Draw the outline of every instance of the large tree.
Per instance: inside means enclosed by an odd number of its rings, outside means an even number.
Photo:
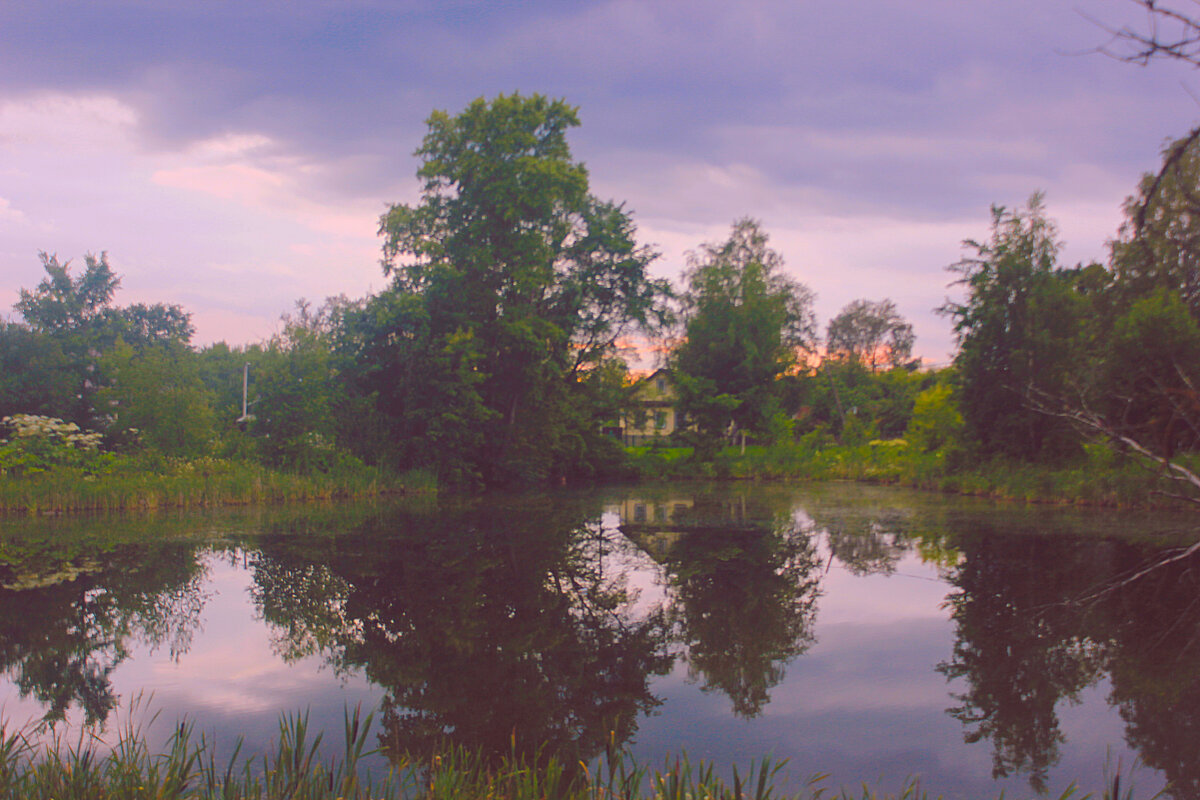
[[[683,341],[672,356],[679,388],[681,409],[697,427],[704,443],[711,447],[729,432],[762,430],[772,414],[781,411],[779,378],[797,363],[801,351],[812,347],[815,340],[815,320],[812,310],[813,294],[807,287],[783,274],[783,258],[768,246],[768,237],[756,220],[748,218],[737,220],[727,241],[702,245],[699,251],[689,254],[686,291],[683,297]]]
[[[1112,265],[1116,281],[1115,288],[1125,305],[1160,288],[1177,292],[1196,318],[1200,319],[1200,175],[1200,127],[1188,135],[1169,143],[1163,150],[1163,165],[1158,173],[1143,175],[1135,194],[1125,201],[1126,217],[1116,238],[1110,244]]]
[[[1200,448],[1200,263],[1194,254],[1200,243],[1200,231],[1195,222],[1200,203],[1196,188],[1200,175],[1200,138],[1194,133],[1166,146],[1160,172],[1143,176],[1136,194],[1125,202],[1126,219],[1111,247],[1111,268],[1094,279],[1089,318],[1093,321],[1082,337],[1091,345],[1074,355],[1070,382],[1056,392],[1043,389],[1033,391],[1030,398],[1039,410],[1070,421],[1090,437],[1104,439],[1121,450],[1134,453],[1176,480],[1186,496],[1200,499],[1200,477],[1176,456]]]
[[[357,335],[372,366],[361,378],[364,390],[376,392],[382,407],[395,422],[394,435],[405,462],[435,466],[444,477],[505,483],[537,481],[572,472],[598,447],[598,422],[579,403],[591,374],[613,354],[616,342],[632,326],[654,323],[668,287],[646,275],[655,252],[636,243],[634,223],[622,206],[590,195],[586,167],[572,158],[565,134],[578,124],[577,110],[560,100],[514,94],[475,101],[455,117],[441,111],[432,114],[420,149],[421,200],[413,205],[395,205],[381,218],[385,271],[394,282],[357,317]]]
[[[967,240],[964,245],[970,254],[949,269],[958,274],[957,284],[966,288],[962,301],[948,301],[941,310],[952,318],[959,345],[955,363],[961,409],[969,437],[985,455],[1001,455],[1029,459],[1051,457],[1070,451],[1072,438],[1062,421],[1034,410],[1029,402],[1032,395],[1061,393],[1071,360],[1072,344],[1082,333],[1081,293],[1075,290],[1087,275],[1083,270],[1064,270],[1056,265],[1060,246],[1055,224],[1047,217],[1040,194],[1033,195],[1025,209],[993,208],[992,231],[988,241]]]

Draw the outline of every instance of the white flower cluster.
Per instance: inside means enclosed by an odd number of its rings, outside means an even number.
[[[95,432],[83,432],[76,423],[69,423],[57,418],[27,414],[15,414],[0,418],[0,423],[12,428],[14,439],[31,439],[42,438],[60,441],[70,446],[81,449],[94,450],[98,448],[103,435]],[[6,441],[0,439],[0,444]]]

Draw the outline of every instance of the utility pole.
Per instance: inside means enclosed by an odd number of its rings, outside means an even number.
[[[239,425],[244,426],[255,418],[248,414],[248,378],[250,363],[245,362],[243,372],[243,381],[242,414],[236,421]]]

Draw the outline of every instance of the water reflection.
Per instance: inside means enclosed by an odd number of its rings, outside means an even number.
[[[252,561],[258,603],[279,634],[281,652],[288,657],[320,651],[341,669],[358,668],[385,690],[383,747],[392,752],[432,753],[451,735],[456,743],[497,755],[546,747],[571,761],[594,757],[611,737],[622,743],[636,730],[637,717],[658,705],[647,686],[651,677],[669,670],[668,630],[661,612],[634,617],[623,574],[607,572],[604,558],[612,534],[598,527],[599,507],[547,498],[542,502],[506,506],[491,502],[446,515],[379,519],[337,538],[267,537]]]
[[[1072,701],[1101,674],[1102,648],[1079,629],[1079,609],[1066,601],[1081,595],[1093,582],[1097,552],[1106,544],[1053,538],[976,534],[959,540],[963,561],[949,576],[956,589],[948,598],[958,634],[952,658],[938,668],[949,677],[965,679],[967,687],[949,713],[964,724],[966,742],[991,741],[993,753],[993,774],[998,777],[1027,772],[1033,787],[1044,791],[1048,768],[1057,763],[1062,736],[1056,709],[1061,700]]]
[[[1176,559],[1162,543],[1071,529],[1036,513],[1020,519],[902,495],[876,494],[859,503],[853,490],[816,490],[798,499],[794,488],[754,486],[691,487],[499,499],[427,508],[332,507],[217,521],[162,520],[115,532],[97,524],[82,532],[0,531],[0,670],[20,696],[37,699],[48,721],[60,720],[74,707],[90,723],[108,718],[116,701],[112,677],[138,644],[184,659],[203,624],[209,566],[225,560],[249,579],[250,603],[277,657],[294,665],[319,660],[336,676],[365,675],[384,695],[382,745],[391,753],[429,754],[447,740],[496,755],[542,748],[569,761],[594,757],[610,742],[634,742],[641,719],[661,709],[656,686],[678,663],[703,691],[727,699],[733,714],[745,721],[770,719],[772,694],[796,680],[788,674],[819,641],[819,606],[830,569],[878,589],[919,562],[945,582],[945,623],[953,630],[953,647],[929,656],[949,682],[943,705],[969,748],[987,748],[995,777],[1021,776],[1041,791],[1070,745],[1062,711],[1095,687],[1106,687],[1128,742],[1181,799],[1200,795],[1200,554]]]
[[[132,640],[167,649],[173,659],[185,654],[200,623],[205,570],[191,546],[170,543],[148,549],[125,544],[115,548],[54,555],[43,546],[25,554],[12,547],[5,549],[6,561],[0,568],[0,672],[14,683],[22,697],[34,697],[44,708],[43,722],[60,722],[73,705],[81,709],[88,724],[103,723],[118,701],[111,685],[111,674],[128,656]]]
[[[664,566],[671,578],[668,615],[692,680],[702,679],[705,691],[720,691],[730,698],[734,714],[748,719],[759,715],[769,700],[769,691],[784,678],[786,664],[811,646],[819,581],[817,570],[819,563],[815,540],[792,516],[790,504],[780,508],[742,493],[732,495],[704,494],[623,503],[621,530]]]
[[[1110,627],[1108,668],[1111,675],[1111,700],[1118,708],[1127,728],[1127,738],[1146,764],[1164,772],[1174,795],[1179,798],[1200,798],[1200,555],[1195,554],[1157,567],[1153,578],[1127,582],[1124,570],[1108,580],[1111,590],[1097,602],[1091,618],[1098,627]]]
[[[1027,773],[1034,788],[1043,789],[1048,768],[1057,762],[1063,739],[1057,709],[1107,674],[1111,685],[1110,702],[1118,707],[1126,726],[1126,738],[1147,764],[1164,772],[1173,797],[1200,797],[1200,621],[1200,555],[1172,561],[1172,551],[1130,542],[977,532],[959,538],[964,560],[949,576],[957,590],[949,596],[958,639],[952,659],[939,667],[948,676],[965,678],[969,687],[951,713],[967,727],[966,741],[990,740],[996,776]]]

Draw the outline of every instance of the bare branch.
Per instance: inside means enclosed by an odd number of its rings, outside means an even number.
[[[1132,0],[1146,12],[1147,26],[1145,30],[1138,30],[1126,25],[1115,28],[1092,19],[1095,24],[1111,35],[1110,44],[1099,47],[1099,52],[1125,62],[1144,66],[1154,60],[1163,59],[1181,61],[1200,68],[1200,20],[1193,16],[1167,4],[1161,0]]]
[[[1089,409],[1084,402],[1078,407],[1069,407],[1059,398],[1054,397],[1030,385],[1026,393],[1026,399],[1033,410],[1068,420],[1091,433],[1099,434],[1111,441],[1116,442],[1130,451],[1148,461],[1157,464],[1168,478],[1189,486],[1197,495],[1181,497],[1194,504],[1200,505],[1200,475],[1172,459],[1155,453],[1134,438],[1118,430],[1103,417]]]
[[[1165,566],[1188,558],[1200,551],[1200,540],[1190,546],[1166,558],[1156,560],[1129,576],[1105,585],[1102,589],[1075,599],[1074,603],[1085,603],[1092,602],[1123,587],[1131,584]]]

